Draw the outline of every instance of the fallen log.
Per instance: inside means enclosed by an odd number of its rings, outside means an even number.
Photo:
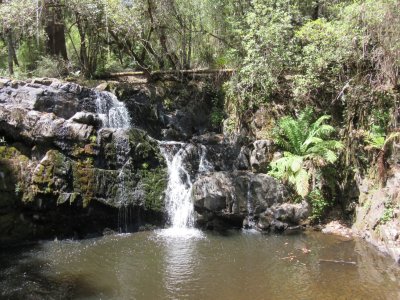
[[[318,261],[323,262],[332,263],[336,263],[347,264],[356,265],[356,262],[352,261],[335,260],[329,260],[321,259]]]
[[[235,72],[235,69],[192,69],[188,70],[159,70],[150,72],[150,77],[160,75],[187,75],[220,74],[231,74]],[[148,76],[142,71],[131,71],[127,72],[123,72],[111,73],[107,74],[107,77],[113,78],[117,77],[138,76]]]

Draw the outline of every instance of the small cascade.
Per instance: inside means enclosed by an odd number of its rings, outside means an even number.
[[[171,141],[169,142],[160,142],[160,150],[167,163],[168,171],[168,182],[166,192],[165,204],[171,228],[161,231],[160,235],[170,238],[205,238],[202,232],[194,228],[194,207],[192,201],[192,181],[195,174],[190,175],[192,170],[203,170],[203,172],[213,167],[205,158],[206,151],[205,147],[200,151],[195,145]],[[192,162],[199,162],[199,165],[193,166]],[[200,156],[200,162],[195,158]]]
[[[109,92],[103,91],[102,92],[96,91],[96,111],[102,121],[102,127],[109,128],[116,128],[129,129],[131,126],[131,122],[128,110],[126,108],[123,102],[120,102],[117,97],[113,94]]]
[[[198,172],[201,173],[207,173],[213,171],[213,165],[208,161],[206,157],[207,153],[207,148],[203,145],[201,145],[200,150],[200,158]]]
[[[113,143],[115,146],[116,161],[118,166],[124,166],[128,163],[127,158],[131,150],[130,147],[129,140],[126,135],[124,129],[119,129],[119,128],[114,132],[113,137]]]
[[[192,184],[189,172],[185,168],[183,163],[186,153],[186,144],[173,142],[162,143],[161,148],[161,152],[166,160],[168,169],[168,183],[166,193],[166,206],[168,215],[172,228],[192,228],[194,225],[194,214],[193,205],[190,198],[192,189]]]
[[[254,213],[254,205],[251,190],[251,186],[252,184],[251,179],[249,179],[247,189],[247,196],[246,194],[247,202],[247,208],[248,214],[247,219],[247,223],[244,227],[246,228],[244,229],[253,229],[255,228]]]
[[[115,95],[109,92],[102,91],[104,92],[95,91],[96,101],[96,111],[99,117],[102,121],[102,128],[111,128],[116,129],[113,134],[113,142],[115,146],[116,162],[118,166],[122,166],[118,175],[119,187],[118,185],[117,195],[119,207],[118,218],[118,227],[120,232],[129,232],[129,226],[132,222],[132,209],[128,204],[131,193],[127,188],[126,179],[129,174],[125,169],[130,165],[130,159],[128,158],[130,150],[129,140],[124,132],[131,127],[131,122],[128,110],[126,108],[123,102],[120,102]],[[100,143],[100,138],[98,138],[98,143]]]
[[[132,208],[131,206],[121,206],[118,211],[118,229],[119,233],[126,233],[130,231],[130,224],[132,224],[134,218]]]

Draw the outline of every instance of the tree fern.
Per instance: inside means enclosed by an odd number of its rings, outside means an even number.
[[[310,180],[315,177],[315,170],[329,164],[333,164],[338,158],[338,152],[343,148],[343,144],[339,141],[335,140],[328,140],[329,136],[335,132],[334,128],[326,123],[331,117],[327,115],[320,116],[315,122],[312,122],[313,109],[307,108],[299,114],[298,118],[294,118],[287,116],[281,119],[274,131],[274,139],[276,143],[284,152],[283,157],[271,163],[271,170],[269,174],[275,177],[289,182],[294,185],[297,192],[300,196],[305,197],[310,191]]]

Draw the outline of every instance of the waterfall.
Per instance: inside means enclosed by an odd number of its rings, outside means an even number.
[[[213,165],[208,161],[206,157],[207,153],[207,148],[203,145],[201,145],[200,159],[199,163],[199,167],[198,169],[199,173],[205,173],[213,171]]]
[[[249,229],[255,228],[254,215],[254,207],[252,195],[251,190],[252,182],[250,177],[247,186],[247,196],[246,194],[247,201],[247,209],[248,213],[247,220],[247,225],[244,227],[251,228]]]
[[[102,128],[111,128],[115,129],[113,136],[113,142],[115,146],[116,159],[117,165],[122,166],[118,175],[119,186],[116,194],[118,199],[119,206],[118,219],[118,227],[121,232],[127,232],[132,219],[132,213],[131,209],[128,205],[130,192],[126,187],[126,177],[130,175],[124,169],[132,162],[127,158],[131,149],[130,150],[129,140],[125,133],[126,130],[131,128],[131,122],[129,113],[123,102],[120,102],[116,96],[113,93],[102,91],[103,92],[95,91],[95,97],[96,111],[102,122]],[[98,135],[98,142],[100,145],[100,135]]]
[[[168,184],[167,184],[165,204],[169,222],[172,227],[168,230],[163,232],[161,235],[179,237],[193,237],[202,238],[203,236],[201,232],[194,229],[194,209],[191,197],[192,195],[192,180],[189,169],[185,166],[192,153],[193,155],[193,145],[177,142],[160,142],[160,150],[166,161],[168,170]]]
[[[123,102],[120,102],[117,97],[113,94],[105,91],[101,92],[95,91],[96,97],[96,111],[102,121],[102,127],[111,128],[116,128],[129,129],[131,126],[131,122],[129,114]]]
[[[183,164],[186,153],[186,145],[182,143],[172,142],[163,142],[161,148],[161,152],[167,162],[168,172],[168,183],[166,191],[166,200],[165,202],[170,223],[173,228],[190,228],[194,226],[194,216],[193,205],[191,201],[192,182],[188,171]]]

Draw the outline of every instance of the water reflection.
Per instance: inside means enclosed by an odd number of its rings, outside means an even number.
[[[197,277],[192,275],[197,271],[195,262],[196,252],[196,246],[197,242],[195,240],[175,238],[173,241],[168,241],[166,244],[166,249],[164,265],[165,270],[164,285],[170,298],[175,297],[173,295],[190,296],[184,292],[187,286],[193,285],[193,281]]]
[[[49,242],[16,251],[0,252],[0,299],[11,299],[157,299],[315,299],[400,299],[399,267],[390,259],[361,241],[346,241],[334,237],[311,233],[306,235],[286,236],[263,235],[249,232],[240,233],[234,232],[223,236],[196,232],[176,232],[163,231],[110,236],[95,240]]]
[[[201,260],[198,251],[199,242],[206,239],[205,234],[196,229],[186,228],[171,228],[169,229],[161,230],[156,232],[156,241],[164,248],[163,257],[163,284],[165,289],[166,295],[168,299],[175,299],[178,295],[185,298],[190,296],[190,290],[196,288],[197,275],[195,275],[198,271],[198,265]]]

